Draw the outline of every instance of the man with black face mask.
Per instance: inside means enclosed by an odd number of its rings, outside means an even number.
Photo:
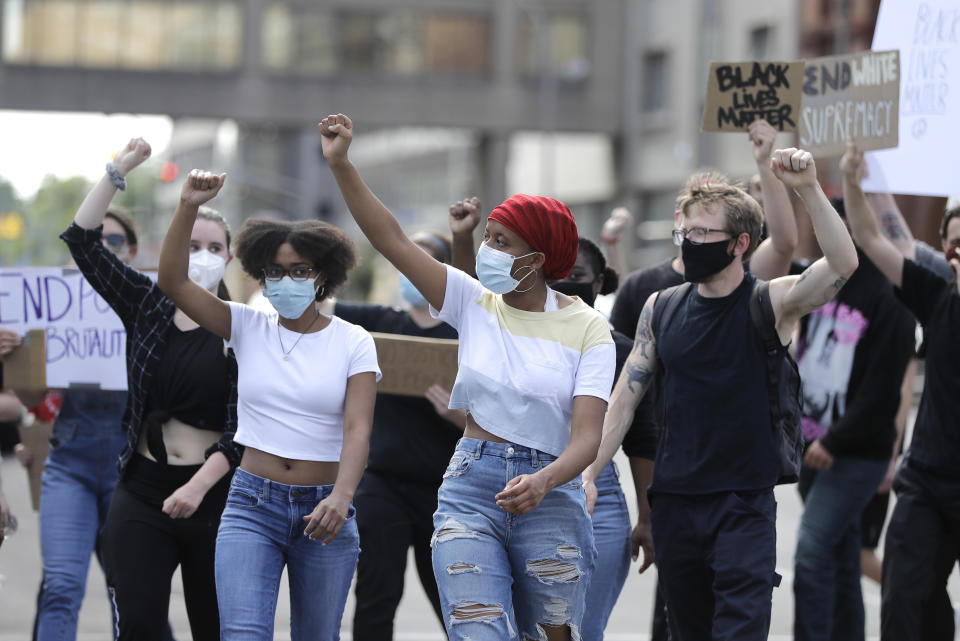
[[[641,313],[633,349],[614,388],[597,460],[584,472],[585,485],[594,479],[615,453],[632,421],[633,413],[662,363],[665,425],[647,497],[651,507],[646,526],[653,534],[643,547],[647,561],[656,548],[661,590],[670,614],[672,637],[679,640],[712,638],[767,639],[773,586],[779,581],[776,572],[776,506],[772,490],[779,477],[778,435],[771,424],[765,350],[751,319],[748,305],[758,279],[744,270],[743,262],[757,246],[763,215],[757,202],[742,190],[708,175],[693,175],[678,200],[679,223],[672,236],[682,251],[685,280],[696,284],[650,295]],[[788,344],[795,321],[833,298],[857,267],[856,251],[845,226],[819,187],[812,154],[792,148],[773,152],[770,168],[786,187],[793,188],[808,210],[824,256],[799,276],[786,276],[769,281],[769,297],[781,343]],[[655,315],[658,298],[676,296],[670,318]]]

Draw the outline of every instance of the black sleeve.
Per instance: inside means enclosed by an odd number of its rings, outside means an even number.
[[[343,320],[361,327],[368,331],[388,331],[381,327],[381,321],[392,308],[382,306],[368,303],[346,302],[337,301],[334,310],[334,314]]]
[[[233,469],[239,466],[244,452],[244,447],[233,440],[237,429],[237,387],[238,365],[233,350],[229,349],[227,353],[228,363],[229,385],[226,412],[225,428],[222,437],[204,452],[206,458],[218,451],[224,454]]]
[[[635,272],[627,277],[620,287],[613,304],[610,315],[610,321],[616,331],[628,336],[633,337],[636,331],[636,326],[640,313],[636,294],[639,272]],[[640,301],[640,306],[646,301]]]
[[[150,304],[159,304],[165,296],[150,278],[124,263],[101,243],[102,225],[94,229],[85,229],[72,222],[61,235],[80,271],[93,288],[98,292],[118,315],[125,326],[131,324],[141,309]]]
[[[899,298],[916,317],[921,324],[926,325],[935,306],[943,292],[945,286],[956,287],[954,282],[947,282],[934,273],[921,267],[909,259],[903,259],[902,286],[896,290]]]
[[[895,418],[900,402],[900,391],[907,365],[913,353],[914,341],[914,321],[889,294],[873,314],[864,339],[864,349],[858,349],[848,385],[845,413],[831,427],[820,443],[834,456],[856,456],[869,453],[879,458],[890,453],[893,440],[888,436],[895,431]],[[887,430],[888,438],[884,438],[881,430]]]

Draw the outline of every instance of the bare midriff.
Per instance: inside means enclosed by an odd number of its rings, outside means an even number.
[[[162,425],[163,442],[166,450],[168,465],[198,465],[204,463],[206,450],[219,440],[223,434],[218,432],[196,428],[177,419],[172,418]],[[153,461],[157,461],[149,451],[146,437],[141,433],[137,449],[138,453]]]
[[[466,428],[464,432],[464,437],[490,441],[501,443],[508,443],[511,442],[492,434],[478,425],[475,421],[472,415],[468,413]]]
[[[326,485],[335,483],[339,467],[339,461],[313,461],[285,458],[250,447],[246,447],[240,466],[246,472],[278,482],[290,485]]]

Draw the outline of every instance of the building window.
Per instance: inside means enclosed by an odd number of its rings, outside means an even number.
[[[668,101],[667,71],[668,59],[666,52],[660,51],[646,53],[643,58],[642,69],[643,75],[641,85],[641,101],[642,111],[648,113],[662,112],[666,110]]]
[[[329,74],[340,71],[363,75],[404,76],[451,73],[485,73],[488,69],[489,20],[485,14],[401,10],[385,11],[335,10],[275,2],[267,9],[262,27],[263,60],[268,69],[304,73]]]
[[[4,4],[5,62],[51,66],[161,70],[171,69],[204,71],[233,69],[239,66],[242,34],[242,10],[236,1],[226,2],[139,0],[6,0]]]
[[[771,28],[766,26],[754,28],[750,31],[749,38],[749,46],[748,59],[760,61],[769,59],[770,55],[769,46],[771,39]]]
[[[562,80],[572,82],[585,80],[590,71],[587,36],[587,17],[581,12],[548,12],[542,11],[534,14],[524,13],[518,29],[516,52],[518,69],[521,74],[529,76],[541,75],[546,72]]]

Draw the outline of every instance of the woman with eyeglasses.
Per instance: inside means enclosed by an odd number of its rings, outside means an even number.
[[[244,304],[223,302],[189,280],[189,257],[185,246],[199,206],[216,196],[227,177],[193,169],[183,187],[180,202],[161,249],[159,285],[195,321],[226,341],[236,354],[239,369],[237,441],[247,448],[234,476],[217,539],[216,570],[222,639],[272,639],[278,586],[285,565],[289,576],[292,640],[339,638],[340,622],[359,553],[359,539],[352,500],[366,463],[379,370],[372,336],[362,328],[321,313],[316,305],[343,283],[357,259],[353,244],[338,228],[320,221],[279,222],[247,219],[237,238],[237,254],[246,273],[259,281],[276,313],[267,313]]]
[[[122,425],[125,442],[119,457],[120,478],[112,497],[100,541],[119,640],[161,640],[168,636],[167,619],[172,574],[180,566],[192,636],[195,640],[219,639],[219,620],[214,579],[214,550],[217,528],[229,485],[229,472],[239,461],[243,450],[233,439],[236,422],[236,362],[218,337],[197,325],[145,275],[129,267],[104,242],[104,213],[116,190],[125,188],[125,175],[149,157],[151,147],[141,139],[134,139],[107,165],[107,173],[82,202],[71,226],[62,234],[81,273],[119,316],[127,332],[126,355],[128,387]],[[183,252],[189,255],[189,274],[200,289],[229,298],[221,279],[229,258],[229,228],[220,214],[206,209],[183,240]],[[108,237],[105,242],[115,244],[117,239]]]
[[[549,197],[515,195],[494,209],[486,223],[485,238],[475,261],[478,280],[429,256],[407,237],[399,223],[363,182],[346,155],[354,132],[350,119],[340,114],[321,120],[322,150],[353,217],[374,247],[397,267],[427,299],[437,316],[459,331],[459,368],[449,407],[467,410],[467,427],[445,471],[434,518],[433,565],[448,635],[452,639],[578,639],[586,594],[595,562],[593,533],[579,476],[596,455],[615,366],[614,346],[605,318],[581,301],[549,289],[547,281],[565,278],[576,261],[578,240],[574,216],[564,204]]]

